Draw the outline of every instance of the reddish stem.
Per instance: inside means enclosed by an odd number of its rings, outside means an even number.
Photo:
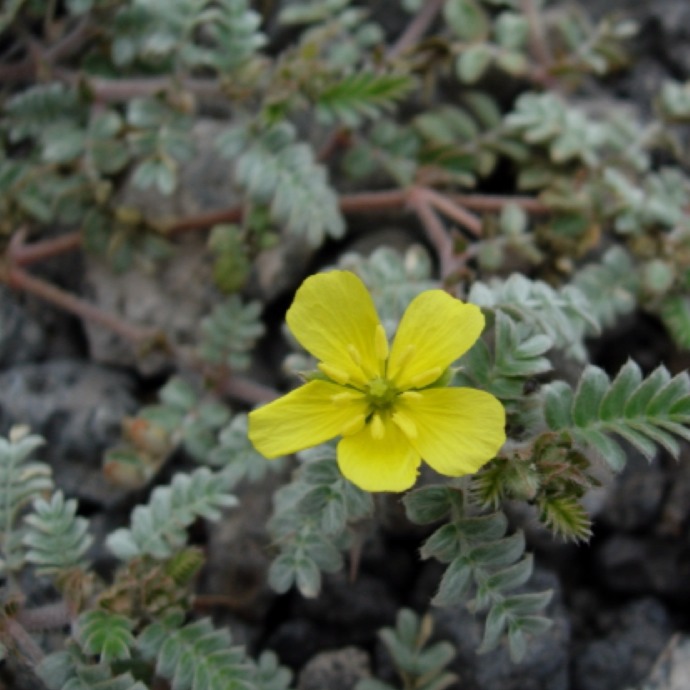
[[[281,395],[274,389],[244,377],[236,375],[233,375],[226,380],[222,386],[223,392],[227,396],[241,400],[248,403],[258,404],[271,402]]]
[[[389,50],[387,56],[389,60],[394,59],[403,53],[417,43],[428,29],[445,3],[445,0],[426,0],[422,8],[419,12],[408,25],[400,37],[396,42]]]
[[[466,210],[449,198],[429,188],[424,188],[420,191],[426,201],[448,217],[456,221],[476,237],[482,236],[482,221],[475,215]]]
[[[59,307],[69,313],[107,328],[129,342],[139,345],[157,338],[161,335],[156,330],[139,328],[127,322],[112,314],[103,311],[94,305],[63,290],[41,279],[34,277],[22,269],[11,265],[7,272],[6,282],[11,288],[20,290],[34,295]]]
[[[523,196],[499,196],[475,194],[466,195],[458,194],[448,197],[457,203],[469,209],[480,212],[495,212],[499,211],[508,204],[513,204],[521,207],[525,211],[537,215],[550,213],[551,209],[547,205],[535,198]]]
[[[82,238],[80,232],[71,232],[53,239],[44,240],[28,245],[21,243],[11,248],[11,263],[16,266],[25,266],[65,253],[76,250],[82,246]]]
[[[435,247],[439,258],[441,277],[445,278],[454,270],[455,266],[453,244],[440,218],[428,201],[422,190],[417,189],[411,192],[409,196],[409,204],[419,218],[426,232],[429,239]]]

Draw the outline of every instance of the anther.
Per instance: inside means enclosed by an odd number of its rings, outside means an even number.
[[[384,438],[385,434],[385,427],[381,418],[379,414],[373,414],[371,421],[371,433],[372,437],[376,440],[380,440]]]
[[[422,388],[434,382],[441,376],[442,372],[441,367],[435,367],[425,371],[411,378],[410,381],[411,387],[416,388]]]
[[[356,433],[362,429],[365,423],[365,418],[364,414],[359,414],[354,417],[349,421],[345,424],[341,431],[341,436],[348,436],[352,435]]]
[[[404,401],[417,401],[423,398],[422,394],[418,392],[414,391],[405,391],[398,396]]]
[[[325,375],[333,381],[342,385],[346,384],[350,380],[350,376],[348,373],[337,367],[321,362],[317,366]]]
[[[388,340],[386,335],[385,330],[381,324],[378,324],[375,332],[375,350],[379,360],[386,360],[388,356],[389,352]]]
[[[408,439],[412,439],[416,438],[418,434],[416,424],[411,418],[404,414],[396,411],[392,416],[392,420],[405,435]]]
[[[395,369],[393,371],[389,370],[389,375],[394,378],[400,375],[402,371],[408,363],[415,353],[416,349],[414,345],[410,344],[405,349],[397,360]]]
[[[350,391],[346,391],[331,396],[331,400],[334,404],[339,405],[348,403],[356,400],[360,400],[363,398],[363,394],[358,392]]]
[[[358,349],[352,344],[347,344],[347,350],[351,358],[357,366],[361,366],[362,360],[361,355]]]

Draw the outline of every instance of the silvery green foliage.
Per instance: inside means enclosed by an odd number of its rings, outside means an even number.
[[[553,339],[542,333],[536,333],[532,325],[523,321],[514,321],[505,312],[497,311],[490,346],[485,339],[480,339],[460,361],[460,370],[455,383],[489,391],[501,400],[510,408],[510,403],[519,404],[524,395],[524,387],[527,380],[545,373],[553,369],[550,360],[545,356],[553,346]]]
[[[327,236],[337,238],[342,237],[345,227],[338,205],[338,198],[329,183],[326,168],[316,162],[313,149],[305,143],[298,142],[295,127],[284,120],[278,124],[262,128],[249,125],[239,125],[229,129],[218,140],[221,154],[235,161],[235,172],[237,181],[254,203],[268,206],[272,220],[285,226],[288,232],[304,236],[311,245],[319,246]]]
[[[575,442],[599,453],[613,470],[618,471],[624,467],[626,460],[625,450],[616,437],[627,441],[649,459],[654,457],[659,446],[677,458],[680,452],[679,439],[690,440],[690,379],[686,371],[672,377],[665,367],[660,366],[645,378],[636,362],[628,361],[613,380],[602,369],[591,365],[586,367],[575,389],[563,381],[552,382],[545,389],[544,418],[550,430],[569,434]]]
[[[281,551],[269,568],[269,584],[279,593],[287,592],[294,584],[305,598],[318,595],[321,585],[321,571],[332,572],[340,570],[343,564],[341,552],[348,544],[351,529],[355,523],[370,516],[373,510],[372,495],[356,487],[341,476],[337,466],[334,444],[325,444],[298,454],[304,463],[298,470],[292,482],[278,490],[274,496],[274,511],[268,525],[270,533]]]
[[[553,163],[580,162],[593,167],[601,162],[601,150],[607,142],[607,129],[604,123],[592,121],[585,114],[569,105],[563,100],[553,93],[526,93],[518,98],[514,111],[505,118],[505,124],[515,132],[520,134],[527,144],[545,146]]]
[[[144,670],[154,676],[166,679],[178,690],[289,690],[292,676],[289,670],[280,666],[274,654],[264,651],[256,661],[247,656],[243,648],[234,645],[227,629],[216,629],[207,618],[187,624],[183,613],[170,614],[147,625],[135,635],[132,622],[123,616],[96,609],[82,614],[77,621],[76,634],[65,650],[47,655],[38,668],[38,674],[50,690],[149,690],[151,686],[135,680],[127,669],[131,666],[140,676]],[[94,662],[94,655],[98,656],[98,662]]]
[[[520,274],[514,274],[506,280],[493,279],[487,283],[478,282],[473,284],[466,300],[493,312],[502,311],[513,319],[531,325],[535,333],[542,333],[550,338],[554,346],[562,349],[578,360],[586,361],[587,355],[584,345],[584,338],[589,335],[599,333],[601,326],[596,316],[592,312],[591,305],[581,290],[573,285],[567,285],[557,290],[542,281],[530,279]]]
[[[9,572],[18,570],[23,564],[24,550],[22,544],[24,530],[17,520],[24,508],[47,491],[53,489],[52,470],[48,465],[29,459],[33,452],[43,444],[43,439],[33,435],[21,435],[17,429],[15,439],[10,434],[10,439],[0,438],[0,526],[0,546],[1,550],[0,567],[0,574],[5,575]]]
[[[604,188],[609,194],[612,201],[607,212],[613,217],[615,230],[623,234],[640,234],[648,229],[662,227],[669,229],[679,227],[690,228],[686,210],[690,197],[690,179],[679,170],[674,168],[662,168],[659,172],[651,173],[639,181],[614,168],[607,168],[603,175]]]
[[[66,650],[55,652],[44,657],[37,669],[37,674],[50,690],[150,690],[143,682],[135,679],[129,671],[123,672],[114,672],[109,664],[95,662],[79,649],[76,643],[72,642],[68,646]]]
[[[389,111],[412,89],[414,82],[410,75],[400,74],[376,74],[372,72],[360,72],[346,76],[339,81],[329,85],[317,95],[316,112],[319,119],[326,124],[333,124],[339,122],[348,127],[357,127],[366,119],[377,119],[385,111]]]
[[[251,481],[257,481],[261,479],[271,470],[275,471],[282,469],[283,463],[278,459],[269,460],[256,451],[248,437],[248,419],[246,414],[237,414],[218,433],[217,444],[208,455],[207,462],[211,466],[222,469],[223,473],[229,478],[233,486],[243,479]]]
[[[402,678],[406,688],[413,690],[442,690],[456,683],[457,677],[443,669],[454,659],[455,650],[449,642],[439,641],[429,644],[433,629],[430,615],[421,618],[409,609],[401,609],[397,614],[395,627],[387,627],[380,630],[378,634],[389,655],[398,674]],[[396,687],[372,678],[366,678],[357,683],[354,690],[396,690]]]
[[[339,260],[337,267],[355,272],[363,281],[370,291],[380,317],[387,331],[390,335],[413,298],[423,291],[439,287],[439,281],[432,278],[432,265],[428,254],[424,248],[418,245],[413,245],[406,250],[404,254],[388,247],[378,247],[367,257],[354,253],[346,253]]]
[[[148,504],[137,506],[132,513],[131,527],[118,529],[107,537],[106,543],[112,552],[123,561],[146,555],[159,559],[169,558],[187,542],[186,528],[199,518],[217,521],[222,517],[223,510],[237,505],[237,500],[229,491],[229,480],[221,473],[214,473],[203,466],[190,474],[177,474],[170,485],[157,487],[153,492]]]
[[[57,490],[50,500],[39,498],[34,502],[33,512],[25,517],[24,522],[26,527],[22,542],[26,550],[26,561],[34,565],[38,574],[55,575],[73,568],[85,568],[87,564],[84,556],[94,539],[88,534],[89,524],[87,519],[77,516],[77,501],[73,499],[66,500],[62,492]]]
[[[210,315],[204,318],[201,323],[201,336],[198,352],[202,359],[212,364],[223,366],[235,371],[247,370],[251,360],[251,353],[257,341],[264,333],[265,329],[260,319],[261,304],[255,301],[243,304],[238,295],[231,295],[221,304],[215,307]]]
[[[76,639],[86,654],[98,656],[103,664],[107,664],[120,660],[130,659],[135,643],[135,638],[132,632],[134,625],[132,621],[124,616],[98,609],[81,613],[76,624]]]
[[[586,297],[589,303],[591,312],[603,327],[612,327],[620,317],[633,311],[637,306],[640,287],[640,277],[630,255],[623,247],[613,246],[606,252],[599,263],[590,263],[575,274],[572,282]]]
[[[122,67],[140,60],[151,68],[163,71],[175,71],[209,68],[221,73],[231,72],[247,61],[265,42],[265,38],[259,31],[261,16],[251,9],[247,0],[132,0],[119,10],[115,17],[112,47],[112,59],[115,64]]]
[[[463,491],[447,485],[432,485],[411,491],[403,499],[408,518],[417,524],[432,524],[444,521],[426,540],[421,549],[422,558],[434,558],[448,565],[432,603],[438,606],[449,606],[467,602],[469,595],[474,594],[469,606],[474,612],[486,612],[484,635],[479,652],[489,651],[499,644],[503,636],[507,635],[511,656],[517,662],[526,652],[527,636],[542,634],[550,627],[551,621],[541,615],[551,599],[551,591],[532,593],[513,592],[528,581],[532,573],[534,559],[525,553],[524,535],[519,531],[507,536],[508,520],[502,512],[476,515],[467,504]]]
[[[286,690],[290,687],[291,673],[279,665],[275,656],[264,652],[256,663],[247,656],[242,647],[232,645],[232,637],[227,629],[216,629],[208,618],[184,625],[184,614],[173,613],[145,628],[137,640],[137,646],[144,659],[155,664],[157,675],[169,681],[175,690]]]
[[[132,183],[141,188],[156,187],[161,194],[170,195],[177,186],[177,172],[179,163],[188,160],[192,155],[194,150],[189,131],[193,122],[190,117],[157,98],[132,99],[127,106],[126,119],[130,129],[127,139],[131,152],[140,160],[134,170]]]

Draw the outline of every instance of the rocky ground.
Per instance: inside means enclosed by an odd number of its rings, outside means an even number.
[[[435,611],[437,637],[450,640],[460,650],[452,668],[459,676],[461,690],[683,690],[690,685],[690,449],[677,463],[660,454],[652,463],[633,456],[624,474],[597,499],[594,538],[585,548],[556,544],[527,530],[539,564],[534,589],[552,588],[555,594],[550,613],[556,622],[551,633],[533,643],[523,664],[512,665],[505,649],[477,657],[478,628],[470,614],[459,608]],[[233,604],[216,618],[232,627],[234,638],[255,650],[271,648],[297,673],[300,690],[351,690],[358,679],[374,672],[385,680],[392,670],[375,634],[380,627],[391,624],[401,605],[424,611],[438,582],[439,565],[418,561],[419,531],[405,527],[396,499],[382,498],[379,507],[386,519],[382,531],[366,546],[357,578],[351,582],[345,573],[326,577],[321,597],[308,601],[293,593],[278,597],[267,588],[266,520],[270,512],[270,494],[282,477],[275,476],[241,489],[242,509],[200,535],[208,547],[209,562],[201,582],[202,592],[225,596]],[[122,524],[138,497],[112,488],[101,474],[102,451],[119,439],[122,416],[134,412],[167,373],[165,361],[138,358],[114,337],[95,326],[85,326],[37,300],[0,289],[0,431],[5,435],[13,424],[26,424],[49,441],[42,456],[53,465],[57,485],[76,498],[102,535]],[[183,258],[157,276],[117,276],[95,261],[74,257],[47,262],[39,270],[53,282],[139,323],[160,326],[182,344],[188,341],[213,298],[193,276],[209,269],[199,241],[189,237]],[[685,0],[667,0],[651,3],[640,0],[588,0],[585,4],[595,15],[619,9],[641,22],[635,66],[593,98],[626,100],[641,113],[648,112],[650,95],[662,78],[690,79],[690,4]],[[662,360],[677,372],[688,362],[672,349],[658,324],[639,314],[592,349],[595,362],[615,368],[630,355],[649,368]],[[141,203],[179,215],[230,206],[228,173],[202,145],[202,158],[185,174],[185,195],[170,201],[148,195]],[[262,257],[250,291],[275,307],[268,313],[279,314],[290,292],[318,261],[301,246],[281,246]],[[408,245],[409,230],[368,228],[376,243]],[[194,133],[201,143],[212,141],[213,124],[201,122]],[[329,247],[328,261],[350,246]],[[94,556],[105,567],[108,555],[97,550]]]

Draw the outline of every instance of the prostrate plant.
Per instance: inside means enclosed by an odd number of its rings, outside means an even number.
[[[50,690],[149,690],[159,677],[167,679],[182,690],[288,690],[292,674],[278,665],[273,654],[266,652],[255,662],[241,647],[233,646],[229,631],[216,629],[208,619],[187,623],[194,578],[204,562],[199,550],[188,546],[186,527],[199,518],[218,521],[225,510],[238,504],[231,492],[235,480],[222,470],[215,472],[203,467],[190,474],[177,474],[170,485],[155,488],[148,504],[135,507],[130,528],[120,528],[108,536],[107,545],[121,564],[110,585],[102,581],[91,569],[87,556],[93,538],[89,533],[89,520],[77,515],[77,502],[54,490],[48,466],[28,459],[43,440],[17,429],[10,441],[0,437],[0,501],[3,529],[0,542],[3,570],[9,589],[0,619],[0,642],[2,649],[27,659]],[[65,598],[56,607],[21,609],[18,576],[29,567],[53,583]],[[64,650],[45,655],[21,625],[27,614],[42,628],[59,628],[70,623],[73,630]]]
[[[690,86],[672,80],[661,84],[648,117],[617,101],[594,102],[590,82],[626,65],[625,43],[635,28],[623,18],[592,23],[576,5],[554,0],[404,0],[385,9],[411,12],[409,25],[396,37],[361,3],[344,0],[250,3],[246,0],[13,0],[0,9],[0,231],[7,240],[0,281],[112,329],[139,351],[161,349],[176,373],[159,391],[159,400],[123,422],[124,440],[105,456],[106,475],[132,490],[145,488],[178,451],[201,466],[151,490],[149,502],[134,509],[131,523],[106,538],[119,564],[109,584],[91,570],[89,525],[74,500],[54,489],[48,465],[29,460],[38,437],[0,439],[0,567],[7,583],[0,628],[1,642],[39,669],[50,688],[148,689],[161,679],[177,688],[286,688],[290,679],[269,654],[254,662],[208,621],[191,619],[193,583],[204,557],[188,540],[187,529],[196,519],[221,519],[239,480],[259,480],[270,466],[248,441],[248,415],[227,405],[228,396],[248,406],[272,401],[278,393],[245,378],[264,330],[261,305],[234,294],[253,282],[255,259],[267,248],[288,243],[312,250],[354,235],[353,215],[386,212],[424,232],[432,257],[416,247],[401,255],[384,246],[366,257],[349,251],[334,262],[361,277],[382,320],[378,349],[385,361],[384,345],[418,295],[441,288],[481,308],[486,327],[475,346],[433,383],[492,395],[506,412],[506,444],[473,475],[420,486],[404,499],[409,520],[429,529],[421,554],[447,564],[434,605],[468,603],[484,622],[483,652],[507,638],[514,659],[523,656],[527,639],[547,629],[549,594],[529,590],[533,559],[501,510],[506,499],[529,505],[548,532],[563,539],[587,540],[592,522],[581,501],[605,468],[618,472],[626,463],[626,442],[648,457],[663,449],[676,457],[690,427],[690,382],[662,366],[648,374],[631,360],[618,372],[605,372],[589,362],[587,342],[641,311],[659,319],[678,347],[690,348],[690,182],[685,142],[690,115]],[[169,343],[166,334],[137,327],[29,273],[29,265],[80,247],[122,271],[177,258],[176,234],[208,228],[213,283],[224,296],[199,324],[199,338],[187,347]],[[342,477],[333,445],[302,452],[293,479],[277,491],[270,529],[275,545],[268,581],[280,593],[295,585],[306,596],[318,596],[322,574],[342,568],[348,551],[355,566],[368,531],[377,528],[373,497]],[[196,153],[190,129],[203,116],[221,127],[215,146],[233,172],[237,206],[188,218],[161,218],[123,201],[132,186],[174,195],[182,166]],[[403,611],[396,627],[382,633],[407,690],[440,690],[452,681],[443,670],[451,654],[447,645],[427,647],[427,621]],[[58,627],[71,622],[63,651],[46,656],[22,627],[21,575],[26,568],[53,582],[62,597]],[[391,386],[368,399],[385,412],[400,391]],[[291,355],[289,369],[309,372],[317,363],[300,353]],[[398,400],[398,421],[415,437],[415,423]],[[564,375],[563,356],[582,371]],[[455,352],[463,334],[460,328],[447,342]],[[362,688],[388,687],[371,679]]]

